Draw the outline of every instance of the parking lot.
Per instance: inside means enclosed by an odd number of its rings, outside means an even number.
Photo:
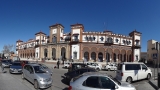
[[[65,84],[64,79],[64,73],[68,72],[67,71],[67,69],[63,69],[61,64],[60,69],[53,69],[53,66],[55,66],[55,64],[46,64],[47,66],[53,70],[53,77],[52,75],[53,82],[52,87],[45,89],[48,90],[68,90],[68,86],[69,85]],[[10,69],[6,68],[4,69],[8,72],[7,73],[3,73],[4,77],[5,75],[9,75],[14,78],[14,80],[15,80],[26,86],[26,87],[22,89],[22,88],[18,90],[35,90],[33,84],[32,84],[28,81],[27,80],[23,80],[21,77],[21,74],[10,74],[8,70]],[[142,81],[138,81],[131,83],[137,88],[135,89],[140,90],[144,89],[147,90],[152,90],[151,87],[153,87],[148,84],[148,80],[140,80]],[[99,72],[103,73],[107,73],[108,75],[112,75],[114,78],[116,74],[114,71],[103,71],[103,70]],[[14,83],[9,83],[4,87],[7,87],[8,84],[12,84]],[[0,80],[0,83],[4,82],[1,80]],[[1,85],[3,84],[1,84],[0,87],[2,87]],[[15,81],[13,81],[11,81],[13,82]],[[8,89],[4,89],[6,90]]]

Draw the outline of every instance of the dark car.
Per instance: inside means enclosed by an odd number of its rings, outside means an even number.
[[[9,72],[12,73],[22,73],[22,66],[20,62],[16,62],[12,63],[12,65],[10,67]]]
[[[84,68],[77,69],[73,71],[68,72],[63,75],[65,75],[65,79],[67,83],[70,82],[71,79],[80,75],[86,72],[97,72],[96,69],[87,67],[82,67]]]
[[[4,68],[7,67],[11,66],[10,65],[10,62],[9,64],[8,60],[1,60],[1,63]]]
[[[80,63],[73,63],[73,65],[72,63],[70,67],[69,65],[68,72],[70,72],[81,68],[88,67],[86,64]]]

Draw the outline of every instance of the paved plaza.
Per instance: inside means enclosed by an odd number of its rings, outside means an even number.
[[[0,72],[0,90],[35,90],[33,84],[32,84],[26,80],[22,80],[21,75],[22,74],[11,74],[7,71],[10,69],[6,68],[4,69],[8,72],[6,73],[4,73]],[[53,64],[49,63],[43,63],[45,64],[50,68],[53,70],[53,82],[52,87],[45,89],[46,90],[68,90],[68,86],[64,81],[64,77],[63,77],[65,72],[67,72],[67,69],[62,69],[63,65],[60,65],[60,69],[56,69],[52,68],[57,64],[51,63]],[[142,80],[131,83],[136,87],[137,90],[144,90],[142,89],[149,90],[156,90],[156,86],[155,88],[157,82],[152,78],[150,82],[147,80]],[[112,75],[113,77],[115,76],[115,72],[113,71],[99,71],[102,73],[107,73],[108,75]]]

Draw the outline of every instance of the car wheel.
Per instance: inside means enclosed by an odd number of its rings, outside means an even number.
[[[149,73],[147,76],[147,80],[150,80],[151,79],[151,75]]]
[[[35,89],[39,89],[39,85],[37,80],[35,80],[34,83],[34,87]]]
[[[98,68],[95,70],[100,71],[100,69]]]
[[[130,77],[128,77],[126,81],[126,82],[131,83],[132,83],[132,78]]]
[[[108,71],[110,71],[110,68],[108,68]]]

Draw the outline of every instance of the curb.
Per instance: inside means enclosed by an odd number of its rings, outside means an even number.
[[[151,81],[147,82],[156,90],[159,90],[158,86],[156,85]]]

